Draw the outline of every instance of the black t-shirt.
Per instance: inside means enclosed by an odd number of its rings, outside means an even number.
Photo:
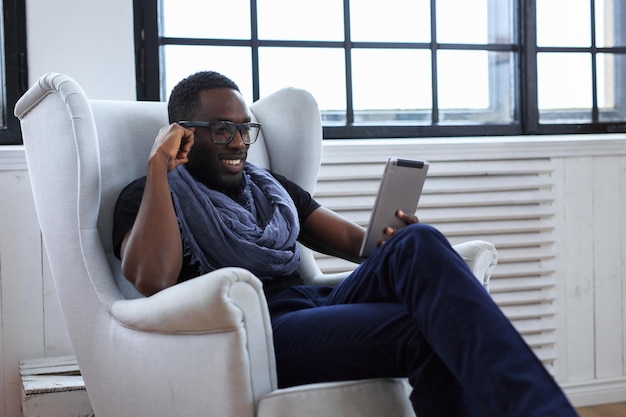
[[[146,182],[146,177],[141,177],[127,185],[120,194],[115,207],[112,238],[115,257],[120,257],[121,244],[124,237],[131,229],[138,213]],[[310,214],[320,206],[309,193],[293,182],[281,175],[270,172],[285,189],[292,199],[297,210],[300,226],[307,219]],[[293,285],[300,285],[302,281],[296,272],[292,276],[284,277],[277,277],[269,282],[264,282],[264,290],[268,298],[286,288]],[[182,282],[200,275],[197,264],[192,264],[190,256],[186,255],[183,260],[183,264],[179,275],[178,282]]]

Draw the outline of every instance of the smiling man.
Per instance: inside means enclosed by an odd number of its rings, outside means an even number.
[[[189,128],[199,140],[195,144],[194,151],[190,153],[186,168],[197,179],[212,188],[222,191],[238,187],[240,183],[248,146],[255,141],[260,130],[260,124],[250,123],[251,118],[245,102],[240,94],[233,94],[233,90],[228,88],[213,89],[201,91],[198,96],[197,110],[193,113],[193,121],[179,121],[180,126]],[[241,141],[236,141],[230,146],[224,146],[229,145],[238,131],[241,137]],[[171,108],[172,114],[175,109]]]
[[[306,191],[287,179],[246,162],[247,151],[257,138],[260,125],[251,122],[249,110],[234,82],[215,72],[199,72],[180,82],[171,93],[168,109],[170,124],[157,135],[147,165],[147,174],[126,187],[120,195],[115,212],[113,242],[125,275],[143,295],[151,295],[174,284],[222,267],[233,266],[246,268],[261,279],[271,315],[279,386],[283,387],[307,383],[380,377],[407,377],[414,389],[410,397],[417,416],[569,417],[577,415],[551,376],[475,278],[444,236],[432,227],[418,223],[417,216],[398,212],[398,217],[410,224],[397,233],[388,227],[388,239],[366,260],[358,259],[364,229],[318,204]],[[304,285],[297,272],[300,260],[298,240],[313,249],[361,263],[353,273],[335,288]]]

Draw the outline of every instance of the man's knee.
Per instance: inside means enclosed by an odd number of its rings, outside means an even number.
[[[399,231],[392,241],[395,240],[394,249],[403,252],[410,251],[417,259],[424,260],[429,259],[435,263],[437,258],[442,258],[448,259],[451,252],[455,253],[446,237],[441,232],[431,225],[422,223],[408,225],[400,231]],[[410,256],[406,252],[405,256]]]
[[[401,239],[415,239],[419,242],[430,241],[442,241],[447,242],[446,238],[442,234],[441,232],[431,225],[423,223],[417,223],[409,225],[404,228],[398,233],[397,237]]]

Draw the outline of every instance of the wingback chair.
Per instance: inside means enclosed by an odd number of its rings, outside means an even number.
[[[299,416],[413,416],[404,379],[377,379],[308,385],[277,390],[272,331],[260,280],[244,269],[224,268],[146,297],[140,296],[121,274],[119,261],[113,256],[111,237],[113,210],[119,191],[131,180],[145,174],[147,157],[159,128],[167,124],[166,103],[89,100],[80,86],[67,75],[51,73],[40,78],[18,102],[14,111],[20,121],[36,209],[61,309],[96,417]],[[262,124],[261,138],[250,148],[251,161],[287,176],[313,193],[321,161],[322,133],[318,106],[310,94],[288,87],[251,105],[254,118]],[[482,282],[487,283],[496,258],[495,248],[487,242],[475,241],[456,247]],[[322,275],[310,251],[303,251],[301,272],[306,282],[332,283],[343,277]]]

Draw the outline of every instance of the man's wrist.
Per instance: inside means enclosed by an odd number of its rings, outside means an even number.
[[[169,169],[171,162],[171,157],[162,152],[158,151],[150,156],[148,160],[148,171],[163,171],[163,170],[167,173]]]

